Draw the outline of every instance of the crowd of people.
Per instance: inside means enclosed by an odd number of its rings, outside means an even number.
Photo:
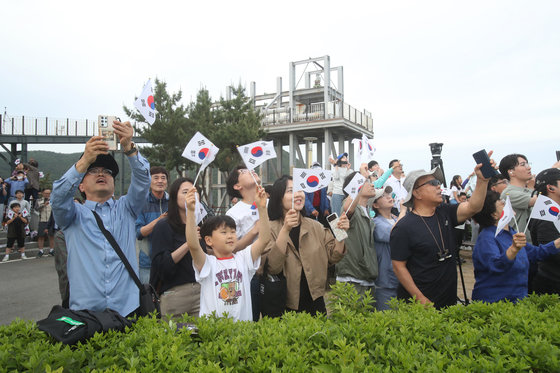
[[[51,190],[47,188],[40,190],[39,184],[40,174],[37,161],[32,159],[27,163],[21,163],[17,160],[17,164],[10,177],[5,179],[0,178],[1,189],[0,194],[0,215],[3,227],[7,232],[7,238],[6,251],[1,262],[6,262],[10,260],[10,255],[13,251],[16,243],[21,259],[28,259],[25,252],[26,237],[37,240],[39,249],[37,256],[49,255],[54,256],[54,235],[56,230],[53,223],[52,210],[50,203],[50,196]],[[49,250],[45,253],[44,246],[46,240]]]
[[[40,212],[40,229],[56,222],[60,235],[46,235],[51,248],[60,240],[64,249],[55,258],[63,304],[72,309],[102,310],[110,307],[124,316],[134,315],[139,305],[138,288],[96,220],[96,214],[118,244],[143,283],[151,283],[161,298],[161,314],[171,317],[187,314],[194,317],[225,313],[236,320],[260,320],[268,306],[261,292],[264,277],[285,279],[285,301],[282,310],[318,314],[328,312],[325,298],[331,270],[335,281],[350,283],[360,295],[370,294],[378,311],[388,310],[390,298],[413,300],[438,309],[457,304],[457,265],[466,221],[473,226],[475,284],[472,299],[490,302],[504,300],[517,301],[531,292],[558,293],[560,286],[559,263],[560,233],[553,222],[532,219],[528,227],[529,235],[524,234],[538,192],[560,204],[560,162],[534,176],[525,156],[517,154],[505,156],[498,165],[500,173],[490,178],[483,177],[480,165],[463,181],[459,174],[452,178],[449,192],[443,191],[444,176],[441,169],[404,171],[401,160],[393,159],[385,172],[374,159],[353,169],[345,152],[330,160],[334,171],[331,186],[307,194],[294,188],[292,177],[284,175],[265,188],[256,172],[241,165],[230,172],[225,185],[232,203],[225,215],[216,215],[202,202],[192,179],[181,177],[171,182],[168,171],[160,166],[150,166],[132,141],[131,123],[115,121],[114,127],[132,172],[128,194],[114,199],[114,181],[119,169],[102,137],[94,136],[87,142],[82,157],[47,191],[34,204]],[[27,222],[22,210],[23,193],[13,192],[8,229],[19,232]],[[506,197],[516,212],[515,225],[496,231]],[[356,195],[348,195],[346,188],[358,173],[366,180]],[[345,232],[344,238],[337,239],[327,218],[333,213],[337,213],[336,228]],[[25,191],[25,178],[16,173],[11,182]],[[77,190],[84,196],[83,205],[73,199]],[[199,219],[200,203],[206,211],[204,219]],[[316,161],[311,168],[322,168]],[[4,188],[5,198],[11,194]]]

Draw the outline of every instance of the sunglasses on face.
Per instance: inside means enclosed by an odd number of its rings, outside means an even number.
[[[432,179],[419,185],[414,189],[417,189],[425,185],[429,185],[428,184],[433,186],[438,187],[442,184],[441,183],[438,179]]]

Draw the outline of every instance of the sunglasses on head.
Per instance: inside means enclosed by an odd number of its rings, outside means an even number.
[[[431,185],[437,187],[441,185],[441,182],[437,179],[432,179],[419,185],[414,189],[417,189],[425,185]]]

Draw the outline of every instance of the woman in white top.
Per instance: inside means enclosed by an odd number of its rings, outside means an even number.
[[[462,177],[459,175],[454,175],[450,184],[451,189],[450,202],[452,204],[457,204],[458,198],[459,192],[460,194],[463,190],[462,185]]]

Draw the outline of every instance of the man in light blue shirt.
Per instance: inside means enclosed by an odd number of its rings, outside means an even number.
[[[51,198],[54,219],[64,232],[68,251],[67,269],[70,288],[70,309],[76,310],[85,309],[99,311],[108,308],[115,310],[125,317],[134,312],[139,307],[139,290],[122,262],[99,228],[92,211],[96,211],[103,221],[105,227],[115,238],[133,268],[137,270],[138,266],[135,249],[135,222],[146,202],[150,184],[149,162],[140,155],[132,140],[133,130],[129,122],[114,121],[114,131],[120,138],[121,147],[128,158],[132,172],[131,181],[127,195],[117,200],[113,200],[114,188],[114,178],[118,173],[118,166],[113,157],[108,154],[108,145],[101,136],[94,136],[86,144],[84,153],[78,162],[67,171],[62,178],[54,183]],[[77,188],[85,195],[86,202],[82,205],[72,202]]]

